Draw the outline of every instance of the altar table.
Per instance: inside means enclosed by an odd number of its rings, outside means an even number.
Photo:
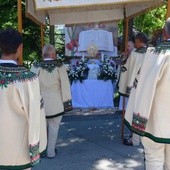
[[[113,84],[112,84],[111,80],[106,81],[100,80],[92,80],[86,79],[88,80],[85,80],[81,83],[80,81],[74,82],[73,83],[71,87],[72,99],[72,104],[74,108],[113,108],[114,106],[113,100],[114,92]]]

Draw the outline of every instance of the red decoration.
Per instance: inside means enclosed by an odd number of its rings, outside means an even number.
[[[76,39],[72,39],[74,40],[71,40],[71,42],[74,46],[75,47],[77,48],[78,46],[79,45],[77,40]]]
[[[77,49],[78,45],[79,45],[77,40],[75,39],[74,39],[72,40],[68,43],[66,44],[66,48],[71,51],[72,50],[73,50],[75,46]]]
[[[74,49],[74,46],[71,42],[66,44],[66,48],[71,51],[72,50]]]

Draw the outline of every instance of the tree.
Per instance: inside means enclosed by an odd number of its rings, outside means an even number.
[[[45,43],[49,43],[54,45],[56,50],[58,54],[64,54],[65,52],[65,36],[63,32],[56,26],[54,28],[54,33],[53,31],[51,35],[50,27],[51,26],[47,25],[45,31],[45,35],[44,40],[45,38]],[[53,36],[52,38],[50,37]]]
[[[1,11],[0,20],[0,29],[3,29],[9,27],[17,28],[17,5],[16,1],[4,0],[6,1],[0,0],[0,13]]]
[[[29,63],[25,61],[32,61],[36,58],[39,58],[41,54],[40,29],[40,27],[27,18],[25,16],[25,1],[23,0],[22,3],[22,7],[23,29],[23,44],[24,48],[23,55],[23,59],[26,65],[27,64]],[[18,20],[17,19],[17,1],[5,0],[0,0],[0,13],[1,11],[0,20],[0,29],[6,29],[4,28],[11,27],[17,29]]]
[[[160,7],[150,11],[144,14],[137,16],[133,18],[133,34],[136,31],[144,32],[145,33],[150,37],[152,37],[153,33],[157,30],[162,29],[162,28],[164,24],[166,12],[166,4]],[[121,20],[119,23],[119,27],[118,34],[119,32],[119,37],[123,35],[123,23]],[[132,36],[131,34],[130,37]]]
[[[157,30],[161,29],[163,27],[165,19],[166,11],[166,5],[165,5],[161,7],[160,7],[149,12],[145,14],[138,16],[134,18],[134,28],[137,28],[135,29],[142,31],[140,32],[145,32],[148,36],[152,36],[153,33]]]

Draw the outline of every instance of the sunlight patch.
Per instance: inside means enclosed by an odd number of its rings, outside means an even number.
[[[79,138],[71,138],[67,140],[62,141],[64,140],[58,140],[58,142],[57,146],[60,147],[65,147],[73,144],[74,143],[81,143],[85,141],[85,139]],[[65,142],[64,143],[64,141],[65,141]]]
[[[100,159],[102,160],[98,160],[96,163],[96,165],[94,165],[94,168],[97,170],[109,170],[109,169],[114,167],[115,163],[114,161],[105,159]]]
[[[99,160],[95,163],[94,168],[96,170],[118,170],[124,168],[129,168],[127,169],[131,170],[140,166],[141,166],[141,163],[138,162],[134,160],[130,159],[128,159],[123,162],[117,162],[113,160],[109,159],[101,159]]]

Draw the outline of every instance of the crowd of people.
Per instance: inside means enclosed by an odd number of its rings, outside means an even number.
[[[128,57],[125,63],[122,64],[122,69],[119,84],[119,90],[121,95],[128,96],[128,101],[125,113],[125,125],[132,130],[132,134],[130,138],[123,140],[123,144],[130,146],[137,146],[141,142],[144,148],[145,164],[145,170],[166,170],[170,169],[170,146],[169,117],[169,101],[168,97],[170,92],[169,88],[170,84],[170,64],[170,18],[168,18],[163,29],[163,33],[164,41],[156,47],[147,47],[147,37],[142,33],[137,34],[135,38],[135,50],[132,51]]]
[[[0,31],[0,47],[2,55],[0,62],[0,106],[1,110],[0,129],[0,169],[29,169],[39,163],[41,157],[45,156],[51,159],[55,158],[57,151],[56,145],[59,127],[63,114],[72,109],[70,85],[66,69],[63,63],[59,63],[56,59],[56,51],[53,45],[48,44],[43,47],[42,52],[42,61],[38,63],[34,63],[30,70],[22,66],[17,65],[18,57],[22,54],[23,46],[22,35],[14,29],[11,28]],[[148,47],[148,41],[147,36],[143,33],[138,33],[135,37],[133,45],[132,41],[127,42],[129,46],[126,54],[126,58],[121,65],[121,72],[119,82],[119,93],[126,98],[127,103],[125,115],[125,124],[129,127],[132,132],[131,137],[123,140],[123,144],[130,146],[138,146],[141,142],[144,148],[145,164],[146,170],[157,170],[170,169],[170,136],[169,123],[170,69],[170,18],[168,18],[163,29],[163,34],[165,41],[160,44],[156,47]]]

